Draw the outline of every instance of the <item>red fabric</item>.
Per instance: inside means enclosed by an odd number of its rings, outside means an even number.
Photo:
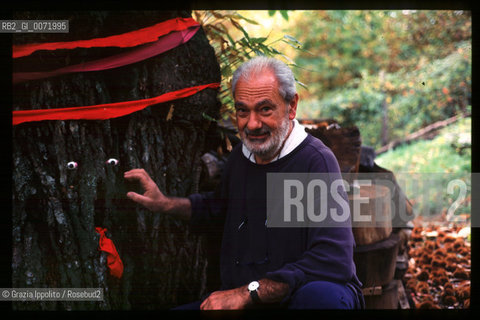
[[[14,126],[26,122],[49,120],[77,120],[81,119],[90,120],[102,120],[119,117],[141,110],[152,105],[182,98],[187,97],[207,88],[211,88],[215,89],[219,87],[220,83],[209,84],[186,88],[171,92],[166,93],[159,96],[146,99],[97,105],[65,108],[46,109],[26,110],[13,111],[12,119]]]
[[[13,73],[13,84],[20,83],[26,81],[39,79],[77,72],[82,72],[106,70],[123,66],[141,61],[167,51],[189,41],[198,30],[200,26],[195,26],[184,30],[176,31],[162,37],[156,42],[142,46],[141,48],[135,49],[129,52],[120,54],[105,58],[76,65],[64,67],[53,71],[41,72],[31,72]]]
[[[107,253],[107,265],[109,269],[111,275],[117,278],[121,278],[123,273],[124,267],[119,255],[112,240],[106,237],[105,233],[107,230],[106,228],[96,227],[95,230],[100,235],[99,244],[99,250]]]
[[[199,25],[193,18],[177,18],[165,21],[164,21],[149,27],[117,35],[110,36],[102,38],[96,38],[87,40],[83,40],[64,42],[38,43],[19,45],[13,45],[13,58],[18,58],[30,55],[36,51],[41,50],[73,49],[78,48],[107,47],[122,47],[120,48],[132,47],[156,41],[159,37],[174,31],[179,31],[184,30],[190,27]]]

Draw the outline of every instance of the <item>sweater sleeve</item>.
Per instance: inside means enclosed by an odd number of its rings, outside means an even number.
[[[199,227],[211,225],[221,225],[225,211],[226,202],[225,198],[220,197],[221,191],[217,190],[213,192],[199,193],[189,195],[188,198],[191,202],[192,212],[190,223],[193,226]]]
[[[351,223],[350,218],[344,222],[335,226],[323,227],[314,226],[305,228],[307,242],[306,249],[297,261],[287,263],[279,269],[266,274],[266,278],[276,281],[289,284],[289,291],[283,302],[287,301],[295,291],[308,282],[320,280],[329,281],[340,283],[347,283],[354,277],[355,269],[353,258],[354,239],[351,227]],[[340,175],[340,172],[337,160],[331,151],[325,148],[322,152],[315,153],[312,164],[309,168],[310,172],[327,172]],[[331,194],[328,194],[327,207],[329,210],[332,208],[340,209],[338,203],[332,199]],[[340,187],[340,195],[348,202],[347,196],[343,187]]]
[[[222,172],[220,183],[216,186],[215,191],[191,194],[188,197],[191,203],[191,214],[190,225],[194,226],[198,230],[205,230],[201,232],[208,232],[210,226],[223,226],[228,200],[228,181],[229,179],[228,174],[230,166],[231,166],[228,160]]]

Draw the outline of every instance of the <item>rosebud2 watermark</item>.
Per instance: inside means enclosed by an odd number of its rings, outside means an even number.
[[[103,288],[0,288],[1,295],[0,296],[0,301],[103,301],[104,297]]]
[[[389,223],[393,227],[404,227],[406,223],[418,216],[428,219],[443,219],[450,222],[470,222],[472,175],[462,176],[450,173],[426,174],[416,173],[398,174],[384,172],[380,173],[359,173],[351,174],[329,173],[267,173],[267,227],[354,227],[379,227]]]

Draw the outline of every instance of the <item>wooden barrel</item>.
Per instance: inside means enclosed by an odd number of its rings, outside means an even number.
[[[389,237],[392,232],[391,209],[391,200],[390,191],[388,187],[381,185],[371,184],[373,185],[361,185],[358,193],[349,193],[349,199],[352,218],[352,229],[357,246],[367,245],[381,241]],[[362,202],[368,200],[367,204]],[[369,219],[365,222],[363,219]]]
[[[399,299],[398,291],[399,289],[398,284],[398,280],[392,280],[387,284],[381,287],[381,291],[378,292],[378,294],[366,295],[364,296],[366,309],[398,309]]]
[[[395,272],[399,241],[399,237],[396,233],[392,233],[387,239],[376,243],[362,246],[357,246],[354,250],[354,260],[356,267],[356,272],[359,279],[362,283],[364,288],[388,285],[387,284],[393,280]]]

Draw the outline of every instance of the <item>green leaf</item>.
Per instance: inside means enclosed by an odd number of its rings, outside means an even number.
[[[301,82],[296,79],[295,78],[296,83],[297,83],[301,86],[306,89],[308,89],[308,86]]]
[[[292,65],[296,66],[296,65],[292,59],[287,56],[283,54],[279,53],[282,57],[283,57]]]
[[[231,45],[234,46],[235,44],[235,42],[231,36],[227,33],[226,34],[226,35],[229,40]]]
[[[248,34],[244,29],[239,23],[232,19],[230,19],[231,22],[233,26],[242,32],[245,38],[249,39],[250,38]]]
[[[282,42],[288,43],[287,44],[295,49],[300,51],[305,52],[311,55],[314,55],[311,51],[304,49],[299,45],[297,44],[295,44],[289,41],[282,40]]]
[[[250,41],[254,43],[258,43],[260,44],[266,41],[267,39],[267,37],[258,37],[256,38],[250,38]]]
[[[287,19],[289,19],[287,10],[280,10],[280,12],[283,18],[287,21],[289,20]]]
[[[212,117],[208,115],[204,112],[202,112],[202,114],[203,118],[204,118],[210,121],[217,122],[217,120]]]
[[[285,34],[284,37],[285,38],[291,41],[300,45],[302,45],[302,43],[295,38],[289,35]]]
[[[250,23],[250,24],[259,25],[259,23],[251,19],[247,18],[242,15],[237,13],[238,17]]]
[[[276,10],[268,10],[268,15],[271,17],[275,14]]]

